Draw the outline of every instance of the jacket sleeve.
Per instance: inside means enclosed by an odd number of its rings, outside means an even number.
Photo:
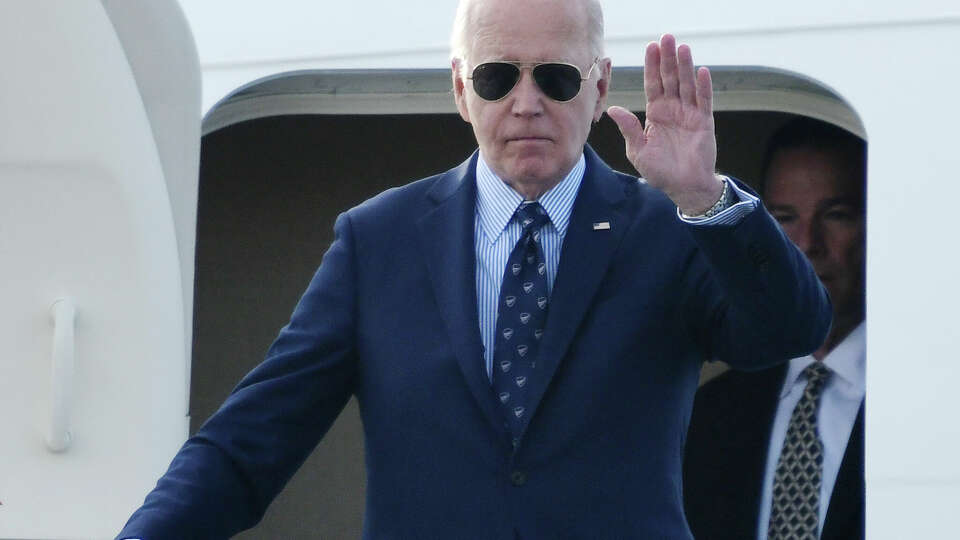
[[[325,434],[353,392],[356,370],[355,347],[355,263],[349,214],[342,214],[335,224],[335,239],[290,319],[271,346],[263,362],[243,378],[218,411],[182,446],[168,469],[117,538],[165,539],[226,538],[259,522],[269,504]]]
[[[755,370],[810,353],[824,342],[832,321],[832,307],[827,293],[806,258],[788,238],[762,204],[733,225],[706,226],[686,225],[698,248],[690,265],[689,284],[683,289],[688,297],[683,300],[690,326],[711,357],[722,360],[738,369]]]

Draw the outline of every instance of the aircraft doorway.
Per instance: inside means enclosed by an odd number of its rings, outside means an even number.
[[[455,112],[447,70],[395,70],[391,71],[309,71],[284,74],[258,81],[238,90],[216,105],[204,120],[199,187],[191,403],[191,434],[214,412],[241,377],[260,362],[278,330],[284,325],[332,239],[332,226],[336,215],[381,191],[456,166],[476,148],[470,128]],[[854,111],[834,92],[802,76],[775,70],[730,67],[714,69],[719,169],[751,183],[760,176],[762,150],[773,132],[796,115],[814,116],[863,136],[863,128]],[[261,525],[239,538],[359,538],[364,504],[363,440],[356,401],[352,399],[327,435],[270,508]],[[634,173],[624,155],[622,139],[612,121],[604,117],[592,132],[588,143],[615,169]],[[641,68],[615,69],[610,101],[639,111],[644,103]],[[704,376],[711,377],[717,368],[709,367]]]

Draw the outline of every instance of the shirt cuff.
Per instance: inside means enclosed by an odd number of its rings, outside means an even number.
[[[689,217],[684,217],[678,207],[677,210],[677,215],[680,220],[689,224],[700,226],[733,225],[738,223],[750,213],[758,207],[760,201],[757,197],[742,189],[736,183],[726,176],[720,175],[729,185],[733,192],[734,200],[739,201],[729,207],[716,215],[707,218]]]

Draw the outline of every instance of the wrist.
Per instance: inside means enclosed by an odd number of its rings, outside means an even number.
[[[684,201],[676,203],[682,216],[686,218],[708,218],[721,212],[730,206],[734,199],[733,190],[726,178],[716,174],[712,176],[713,181],[708,189],[703,190],[696,194],[688,194]]]

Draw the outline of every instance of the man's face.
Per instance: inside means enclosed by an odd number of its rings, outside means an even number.
[[[477,15],[470,31],[472,44],[458,72],[455,60],[453,77],[456,104],[463,119],[471,124],[483,156],[494,171],[516,189],[520,186],[535,187],[534,191],[541,193],[557,184],[569,171],[579,158],[593,122],[599,118],[604,108],[610,71],[610,60],[602,58],[588,81],[583,81],[579,95],[569,102],[559,103],[545,96],[536,85],[529,69],[523,69],[518,83],[505,98],[496,102],[484,101],[473,91],[472,81],[465,79],[479,63],[500,60],[527,62],[565,62],[578,66],[585,77],[594,60],[588,47],[586,12],[581,2],[574,0],[488,0],[477,6]]]
[[[836,319],[861,321],[863,314],[865,258],[865,217],[861,173],[854,170],[836,153],[804,148],[789,148],[776,153],[770,163],[765,186],[765,203],[791,240],[805,253],[833,300]]]

